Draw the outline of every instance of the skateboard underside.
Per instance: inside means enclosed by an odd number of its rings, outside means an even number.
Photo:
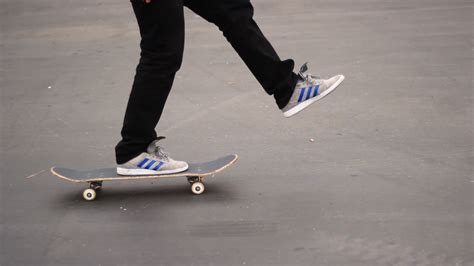
[[[174,174],[154,175],[132,176],[121,176],[117,175],[116,168],[106,168],[83,171],[60,167],[52,167],[51,171],[55,176],[68,181],[78,183],[88,183],[90,184],[89,188],[85,189],[83,193],[84,199],[89,200],[95,199],[97,193],[96,192],[101,190],[103,181],[136,180],[181,177],[186,177],[191,185],[191,189],[194,194],[202,194],[204,187],[203,181],[204,177],[220,172],[232,164],[238,159],[238,155],[235,154],[222,157],[210,162],[198,163],[189,163],[189,167],[188,170],[183,172]]]

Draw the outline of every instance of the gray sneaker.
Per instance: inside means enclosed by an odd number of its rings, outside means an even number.
[[[188,164],[183,161],[177,161],[170,158],[168,154],[164,152],[162,147],[158,146],[158,141],[165,138],[160,136],[158,139],[149,144],[148,148],[146,153],[144,152],[127,162],[123,164],[117,165],[117,174],[127,176],[150,175],[170,174],[182,172],[188,169]]]
[[[305,73],[308,70],[306,62],[301,68],[299,74],[300,78],[292,95],[289,102],[282,110],[284,117],[290,117],[294,115],[307,107],[313,103],[321,99],[337,88],[341,83],[344,79],[344,75],[337,75],[329,79],[322,79]]]

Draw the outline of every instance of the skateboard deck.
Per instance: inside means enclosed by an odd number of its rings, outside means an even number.
[[[189,167],[186,171],[172,174],[152,175],[128,176],[117,175],[116,168],[106,168],[90,170],[78,170],[61,167],[52,167],[50,172],[54,175],[66,181],[77,183],[90,183],[89,187],[83,191],[83,197],[87,200],[94,200],[97,194],[102,188],[102,181],[134,180],[168,178],[181,177],[186,177],[191,185],[191,191],[195,194],[202,194],[204,191],[204,177],[210,176],[222,171],[235,162],[239,158],[237,154],[225,156],[212,161],[200,163],[189,163]]]

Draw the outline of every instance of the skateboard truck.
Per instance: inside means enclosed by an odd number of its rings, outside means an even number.
[[[90,188],[96,190],[96,191],[100,191],[102,188],[102,181],[98,181],[94,182],[90,182]]]

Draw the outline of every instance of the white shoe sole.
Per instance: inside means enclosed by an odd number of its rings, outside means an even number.
[[[296,114],[304,109],[313,103],[321,99],[329,94],[337,88],[342,82],[345,78],[343,75],[340,75],[340,78],[330,87],[325,91],[319,95],[303,102],[284,112],[283,115],[288,118]]]
[[[186,166],[181,168],[169,170],[160,171],[156,171],[147,169],[131,169],[119,167],[117,167],[117,173],[118,175],[127,176],[134,176],[155,175],[159,175],[170,174],[179,173],[187,170],[189,166],[187,164]]]

